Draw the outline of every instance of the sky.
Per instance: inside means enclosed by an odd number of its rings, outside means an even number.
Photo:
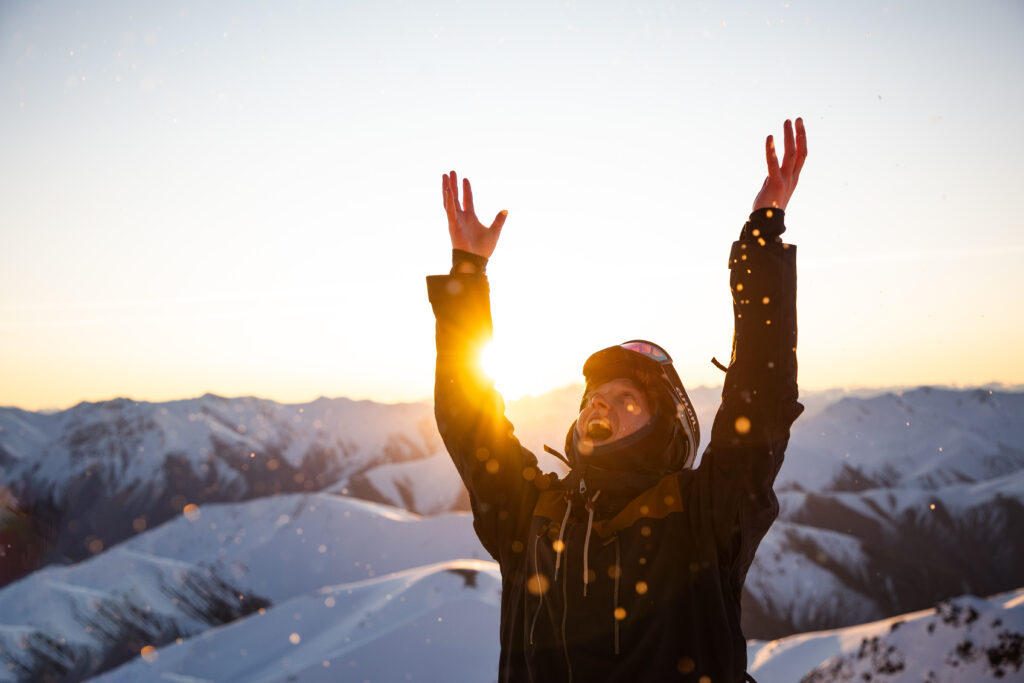
[[[213,393],[299,402],[326,395],[402,402],[430,397],[433,378],[433,324],[424,279],[451,266],[439,176],[450,169],[470,178],[482,219],[510,211],[489,271],[495,332],[494,374],[507,399],[580,381],[582,362],[592,351],[631,338],[651,338],[669,349],[687,386],[721,384],[710,357],[728,358],[733,333],[726,259],[764,177],[763,139],[796,115],[806,120],[810,154],[786,214],[786,239],[799,247],[800,386],[812,388],[1024,382],[1024,328],[1018,296],[1024,244],[1020,186],[1024,176],[1024,87],[1024,5],[1017,0],[888,2],[397,2],[13,2],[0,3],[0,405],[46,410],[119,396],[158,401]]]

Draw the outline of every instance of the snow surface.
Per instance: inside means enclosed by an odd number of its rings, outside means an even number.
[[[1020,640],[1024,631],[1024,588],[985,600],[967,596],[941,604],[938,608],[920,611],[848,628],[797,635],[769,642],[748,641],[748,669],[760,683],[786,683],[798,681],[884,681],[888,683],[909,683],[913,682],[956,683],[987,680],[1024,681],[1024,671],[1020,657]],[[1015,640],[1017,644],[1016,662],[993,667],[991,650],[998,656],[1002,645],[1009,654]]]
[[[473,532],[470,515],[459,513],[424,518],[397,508],[326,494],[294,494],[238,503],[203,506],[75,565],[43,568],[0,590],[0,651],[17,652],[27,632],[45,634],[90,652],[101,652],[105,646],[95,629],[100,614],[128,613],[134,606],[185,633],[200,633],[210,626],[192,612],[184,599],[196,580],[223,600],[233,600],[234,592],[278,604],[322,587],[352,583],[453,559],[479,560],[487,556]],[[0,667],[0,681],[9,673]]]
[[[497,634],[501,585],[500,574],[495,563],[463,560],[440,563],[354,583],[336,585],[290,599],[264,612],[162,648],[145,658],[139,658],[95,680],[102,681],[179,680],[204,681],[341,681],[496,681],[499,651]]]
[[[1024,467],[1024,394],[988,390],[958,391],[923,387],[898,394],[890,393],[868,399],[844,398],[809,419],[798,419],[776,487],[812,491],[885,487],[909,487],[934,490],[954,483],[975,482],[1007,474]]]

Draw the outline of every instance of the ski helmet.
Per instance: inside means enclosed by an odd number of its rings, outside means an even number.
[[[692,468],[700,438],[699,425],[695,411],[668,353],[661,346],[645,340],[631,340],[618,345],[603,349],[591,355],[584,364],[583,372],[586,382],[585,396],[592,389],[605,382],[623,377],[630,378],[638,373],[653,378],[660,389],[659,393],[669,397],[674,407],[677,421],[686,440],[687,451],[683,465],[684,468]]]

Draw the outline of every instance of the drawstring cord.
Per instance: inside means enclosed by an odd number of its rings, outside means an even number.
[[[622,573],[618,535],[617,532],[614,536],[615,542],[616,560],[615,571],[613,572],[614,578],[613,601],[614,644],[614,654],[618,655],[620,653],[619,640],[619,619],[618,614],[619,580]]]
[[[530,631],[530,645],[534,645],[534,631],[536,624],[543,602],[544,591],[540,589],[539,594],[540,600],[532,621]],[[541,578],[540,578],[537,554],[539,540],[543,531],[535,537],[534,552],[534,557],[535,571],[534,580],[538,582],[538,589]],[[526,586],[529,587],[529,579]]]
[[[566,456],[546,444],[543,447],[545,451],[555,456],[560,460],[572,469],[572,465]]]
[[[554,575],[554,582],[557,582],[559,569],[563,552],[566,547],[563,540],[568,519],[570,515],[572,504],[572,500],[569,496],[565,514],[562,521],[558,537],[558,546],[556,550],[556,559]]]
[[[589,547],[591,532],[593,524],[594,510],[594,503],[602,492],[599,489],[586,505],[588,512],[588,521],[583,552],[583,596],[586,597],[587,593],[587,587],[589,583],[589,569],[588,565]]]

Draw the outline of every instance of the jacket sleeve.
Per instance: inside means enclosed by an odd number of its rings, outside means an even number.
[[[549,482],[539,471],[535,455],[521,446],[513,431],[513,425],[504,417],[504,401],[479,366],[479,354],[492,337],[488,282],[484,274],[462,273],[453,269],[452,275],[427,277],[428,292],[436,320],[435,416],[440,434],[468,491],[477,534],[486,550],[500,563],[510,552],[521,553],[539,489]]]
[[[757,547],[779,512],[778,502],[772,488],[790,438],[790,427],[804,408],[797,400],[796,246],[782,243],[781,235],[785,228],[783,211],[763,209],[754,212],[733,244],[729,260],[734,316],[734,331],[732,353],[723,388],[722,401],[713,425],[710,441],[700,466],[709,491],[712,519],[721,560],[741,586]]]

